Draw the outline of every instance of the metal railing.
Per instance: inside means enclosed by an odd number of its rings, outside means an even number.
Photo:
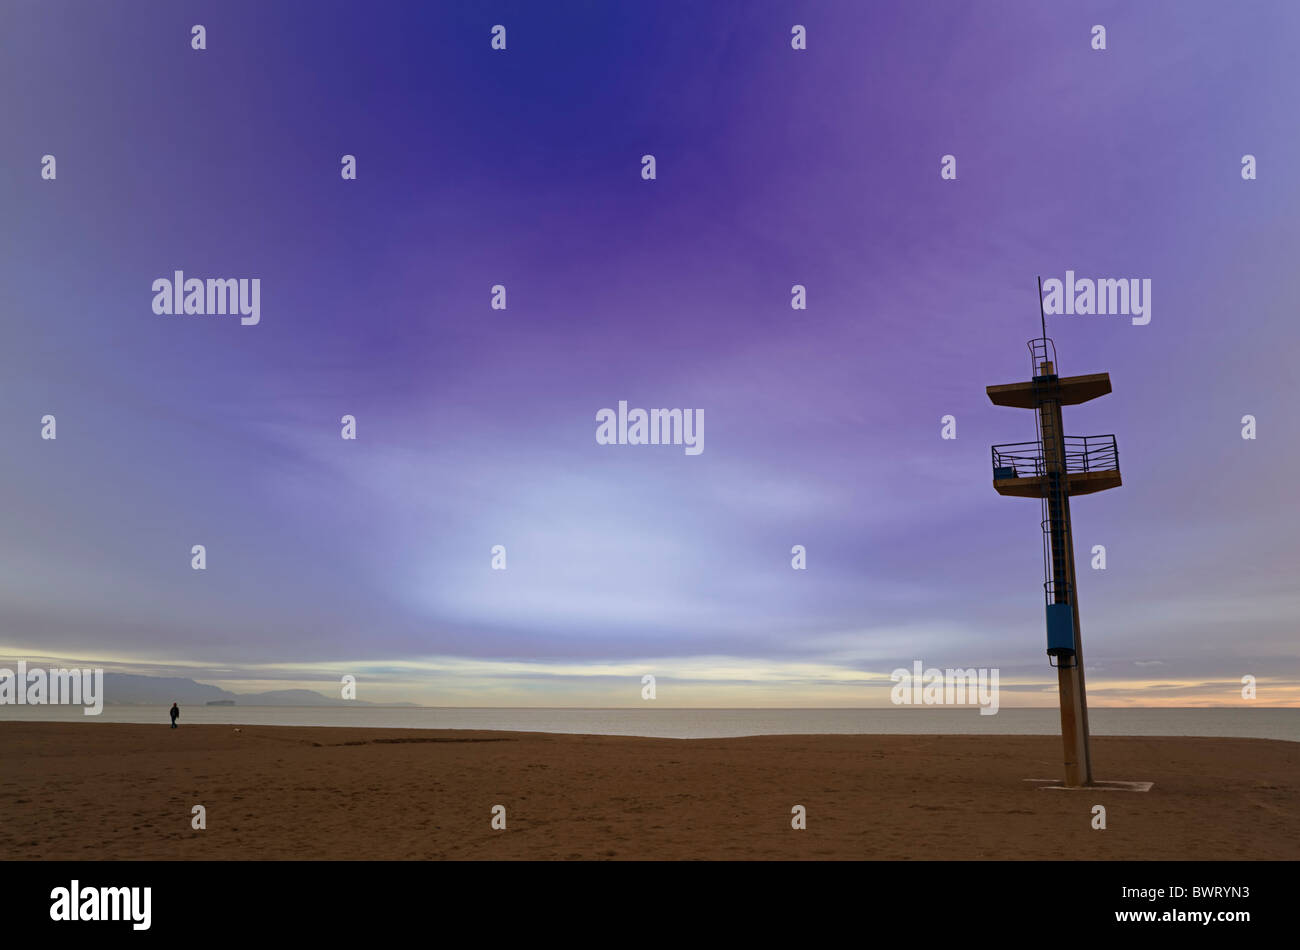
[[[1112,434],[1085,437],[1065,436],[1065,470],[1067,474],[1119,470],[1116,437]],[[995,479],[1018,477],[1034,477],[1046,474],[1042,441],[992,445],[992,464]]]

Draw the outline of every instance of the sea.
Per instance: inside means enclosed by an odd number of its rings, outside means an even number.
[[[181,724],[210,724],[491,730],[694,739],[783,734],[1060,734],[1059,711],[1055,708],[1001,708],[995,715],[981,716],[977,707],[863,708],[583,708],[519,707],[493,708],[384,706],[188,706],[182,707]],[[1300,707],[1220,708],[1168,708],[1094,707],[1088,712],[1092,735],[1243,737],[1300,741]],[[106,705],[99,716],[85,716],[80,706],[0,706],[0,721],[58,721],[167,724],[167,706]]]

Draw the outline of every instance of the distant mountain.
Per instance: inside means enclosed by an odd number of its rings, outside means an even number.
[[[243,706],[273,705],[278,706],[375,705],[362,700],[346,700],[305,689],[293,689],[241,694],[222,689],[212,685],[199,683],[188,678],[159,677],[131,674],[105,673],[103,690],[105,704],[162,704],[201,705],[216,701],[227,701]]]
[[[199,683],[187,678],[157,677],[106,672],[103,685],[104,701],[108,704],[139,704],[162,703],[168,705],[173,702],[193,704],[201,704],[213,700],[226,699],[239,700],[235,694],[215,686]]]
[[[247,694],[230,694],[235,698],[238,705],[299,705],[303,706],[372,704],[357,700],[345,700],[335,697],[331,697],[308,689],[291,689]]]

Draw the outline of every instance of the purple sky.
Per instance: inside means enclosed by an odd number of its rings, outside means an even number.
[[[983,387],[1029,377],[1027,339],[1039,333],[1034,277],[1150,278],[1151,324],[1114,316],[1049,317],[1064,374],[1110,371],[1114,394],[1065,413],[1070,434],[1116,433],[1125,486],[1074,502],[1082,621],[1094,704],[1235,704],[1243,675],[1259,676],[1261,704],[1299,706],[1295,505],[1300,206],[1296,6],[1277,4],[814,3],[494,4],[82,3],[8,3],[0,14],[0,299],[5,499],[0,515],[0,657],[58,658],[255,689],[361,681],[360,697],[451,705],[639,705],[641,674],[656,674],[662,705],[866,705],[887,702],[888,672],[899,665],[1000,667],[1006,704],[1055,704],[1055,676],[1045,661],[1037,503],[998,497],[990,485],[989,444],[1033,439],[1032,414],[990,406]],[[180,269],[190,277],[261,278],[261,321],[153,314],[151,283]],[[703,409],[706,448],[597,445],[595,413],[618,405]],[[1091,545],[1106,545],[1108,570],[1087,569]],[[191,545],[207,546],[208,570],[190,570]],[[357,156],[358,180],[341,180],[341,155]],[[942,155],[957,156],[957,181],[940,180]],[[489,308],[492,285],[507,286],[508,310]],[[342,414],[357,416],[358,439],[339,438]],[[1242,155],[1257,156],[1259,180],[1241,179]],[[790,569],[793,544],[807,546],[808,570]],[[794,23],[807,26],[808,50],[790,49]],[[808,310],[790,309],[794,283],[807,286]],[[207,50],[190,49],[192,24],[206,25]],[[44,414],[57,416],[57,441],[39,438]],[[496,23],[507,26],[507,50],[488,48]],[[940,439],[942,415],[956,416],[958,439]],[[640,157],[656,156],[657,180],[642,181]],[[507,547],[508,570],[490,570],[495,544]],[[1089,48],[1096,23],[1107,26],[1107,50]],[[43,155],[57,157],[57,180],[41,180]],[[1246,413],[1258,418],[1258,439],[1240,438]]]

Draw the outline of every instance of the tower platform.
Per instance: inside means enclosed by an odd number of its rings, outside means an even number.
[[[1087,494],[1118,487],[1122,484],[1120,471],[1116,470],[1073,473],[1067,475],[1068,491],[1071,496]],[[1045,495],[1046,479],[1042,475],[1023,478],[1015,477],[1000,479],[994,478],[993,486],[998,493],[1005,496],[1041,498]]]
[[[986,391],[993,404],[1028,409],[1035,409],[1043,399],[1050,399],[1062,405],[1076,405],[1107,394],[1112,391],[1109,373],[1102,373],[1067,377],[1041,376],[1029,381],[1007,384],[987,386]]]
[[[1082,437],[1067,436],[1063,438],[1065,479],[1069,495],[1088,494],[1120,486],[1122,482],[1118,462],[1117,446],[1114,434]],[[993,484],[996,491],[1005,496],[1044,498],[1048,488],[1042,441],[997,445],[992,447]]]

